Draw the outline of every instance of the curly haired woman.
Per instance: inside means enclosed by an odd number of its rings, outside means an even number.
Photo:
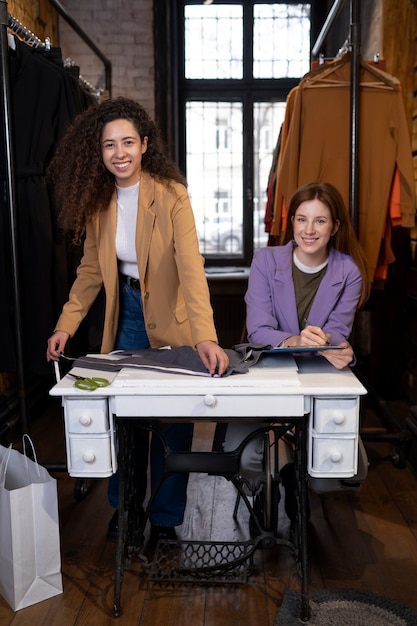
[[[48,340],[47,360],[57,360],[69,339],[77,330],[104,285],[106,300],[101,352],[107,353],[115,349],[126,350],[188,345],[194,346],[210,374],[225,372],[229,358],[218,344],[203,263],[199,250],[193,214],[184,179],[176,166],[162,151],[156,127],[144,108],[132,99],[116,98],[93,106],[79,116],[69,128],[58,148],[49,168],[63,228],[72,232],[76,243],[84,239],[84,250],[74,283],[53,334]],[[151,538],[175,538],[175,526],[182,524],[186,498],[187,476],[177,473],[165,480],[155,499],[150,514],[152,527]],[[172,450],[185,450],[191,447],[192,425],[171,425],[164,434],[167,443]],[[148,435],[142,434],[137,462],[140,467],[141,499],[145,498],[148,449]],[[152,484],[156,484],[162,470],[162,451],[160,443],[154,437],[151,449]],[[109,483],[109,501],[117,508],[117,481],[112,477]],[[117,510],[109,526],[109,536],[114,537],[117,526]]]

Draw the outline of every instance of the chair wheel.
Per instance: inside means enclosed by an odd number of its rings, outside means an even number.
[[[396,446],[391,449],[391,459],[394,466],[400,469],[402,469],[406,467],[406,454],[403,446]]]
[[[88,489],[86,480],[81,478],[77,478],[75,482],[74,489],[74,498],[78,501],[82,501],[85,497],[87,494]]]

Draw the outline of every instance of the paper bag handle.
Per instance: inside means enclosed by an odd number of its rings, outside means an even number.
[[[3,489],[5,486],[7,468],[11,453],[12,449],[12,443],[11,443],[8,448],[6,453],[4,456],[2,461],[0,465],[0,485]]]
[[[12,444],[10,444],[6,453],[0,465],[0,486],[4,488],[6,480],[7,469],[10,457],[12,450]],[[28,469],[26,449],[26,438],[30,443],[38,476],[40,476],[40,471],[36,453],[33,442],[28,434],[24,434],[22,437],[23,451],[23,455],[25,459],[27,469]]]
[[[29,435],[25,433],[22,437],[23,450],[23,454],[25,458],[26,462],[26,466],[27,466],[27,462],[26,443],[26,439],[28,440],[31,446],[32,450],[33,458],[36,465],[38,476],[40,476],[40,473],[39,466],[35,449],[34,445]]]

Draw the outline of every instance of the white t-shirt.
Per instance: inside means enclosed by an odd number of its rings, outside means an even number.
[[[117,215],[116,238],[116,252],[119,263],[119,269],[122,274],[135,278],[139,278],[135,244],[137,215],[138,207],[139,182],[134,185],[122,188],[116,185],[117,195]]]

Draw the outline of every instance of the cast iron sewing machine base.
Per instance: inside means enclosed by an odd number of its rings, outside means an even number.
[[[117,617],[121,615],[121,585],[124,571],[129,568],[132,557],[136,554],[141,560],[149,581],[156,583],[244,583],[253,566],[253,554],[258,549],[281,545],[293,550],[301,579],[302,619],[308,620],[310,616],[307,586],[308,582],[307,561],[306,472],[306,418],[287,418],[272,426],[263,425],[243,441],[237,450],[230,452],[174,452],[168,449],[158,429],[159,422],[155,420],[139,421],[118,416],[117,421],[119,454],[119,528],[117,544],[113,615]],[[149,563],[142,553],[145,526],[152,503],[159,486],[167,476],[176,472],[206,472],[225,477],[235,485],[239,498],[243,499],[253,522],[259,533],[255,539],[241,542],[185,541],[158,541],[153,560]],[[295,428],[296,444],[296,461],[298,514],[289,541],[276,537],[273,532],[267,532],[261,527],[243,487],[243,482],[239,472],[241,453],[249,439],[258,434],[273,430],[279,439],[289,428]],[[144,517],[136,497],[136,481],[133,473],[135,453],[135,430],[138,426],[150,431],[160,437],[165,449],[164,473],[158,486],[154,491],[147,505]]]

